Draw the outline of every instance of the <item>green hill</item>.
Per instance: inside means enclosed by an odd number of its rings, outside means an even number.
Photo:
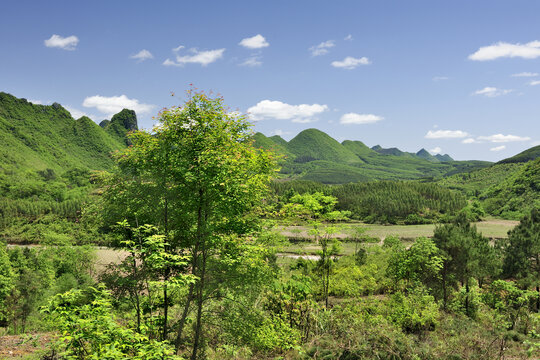
[[[356,155],[361,159],[366,156],[373,155],[377,152],[371,149],[362,142],[360,141],[356,141],[346,140],[342,142],[342,146],[344,147]]]
[[[454,161],[452,157],[451,158],[448,154],[440,155],[442,154],[437,154],[436,153],[435,158],[442,162]]]
[[[100,124],[100,126],[103,127],[106,132],[119,141],[124,142],[129,146],[129,142],[126,136],[129,131],[138,130],[137,118],[134,110],[124,109],[122,111],[116,114],[112,117],[110,121],[103,126],[104,122],[103,120]]]
[[[301,132],[288,143],[287,149],[296,156],[295,161],[300,163],[318,160],[325,160],[342,163],[352,163],[361,161],[356,155],[344,147],[337,141],[322,131],[315,129],[308,129]]]
[[[87,201],[92,187],[90,183],[91,171],[111,169],[114,164],[110,153],[127,146],[125,135],[129,130],[137,127],[135,113],[126,109],[103,129],[86,116],[75,120],[68,111],[59,104],[55,103],[49,106],[33,104],[24,99],[20,99],[6,93],[0,92],[0,172],[0,237],[9,242],[30,242],[51,241],[56,243],[67,236],[72,240],[84,232],[75,231],[79,226],[77,222],[83,203]]]
[[[273,151],[282,156],[286,158],[295,157],[287,150],[287,142],[279,136],[266,137],[263,133],[258,132],[253,135],[254,146],[267,150]]]
[[[500,216],[505,218],[518,220],[524,215],[534,208],[540,208],[540,158],[538,158],[518,167],[515,171],[511,172],[502,182],[492,185],[479,196],[483,200],[485,209],[491,214],[496,216]],[[515,165],[514,164],[502,164],[498,166]]]
[[[416,154],[402,151],[396,148],[384,149],[378,145],[370,148],[360,141],[345,140],[341,144],[322,131],[314,129],[309,129],[301,132],[289,142],[277,136],[267,137],[259,133],[255,134],[254,138],[256,146],[287,155],[286,160],[282,162],[280,175],[284,178],[309,180],[329,184],[339,184],[362,181],[381,180],[410,180],[424,178],[434,179],[453,174],[481,168],[491,165],[491,162],[471,161],[453,161],[449,155],[443,155],[443,161],[433,156],[423,149]]]
[[[62,172],[71,167],[82,167],[90,169],[108,169],[112,164],[110,153],[115,150],[124,147],[123,140],[109,134],[87,117],[74,120],[68,111],[55,102],[52,106],[36,105],[3,92],[0,95],[0,151],[3,155],[0,159],[0,170],[9,171],[43,170],[47,168]]]
[[[418,157],[419,157],[431,162],[440,162],[439,159],[432,155],[426,150],[423,147],[422,149],[418,151],[415,155]]]
[[[498,163],[502,164],[507,163],[522,163],[537,159],[540,155],[540,145],[539,145],[526,150],[512,157],[499,161]]]

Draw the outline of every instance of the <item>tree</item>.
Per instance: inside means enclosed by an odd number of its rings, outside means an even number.
[[[387,274],[397,281],[401,280],[405,280],[407,284],[421,283],[428,285],[434,280],[439,278],[439,273],[443,265],[443,259],[441,258],[439,250],[431,239],[424,237],[420,237],[415,242],[408,250],[398,246],[393,247],[393,252],[389,261],[387,269]]]
[[[177,255],[188,255],[190,260],[184,271],[196,279],[189,287],[180,319],[177,324],[176,347],[180,346],[184,327],[193,302],[195,306],[195,322],[192,359],[196,359],[202,340],[202,316],[211,274],[208,261],[218,256],[227,236],[234,234],[248,234],[256,228],[257,220],[254,211],[262,201],[270,178],[275,170],[275,162],[271,153],[253,147],[248,123],[245,117],[225,110],[222,98],[211,98],[202,93],[189,91],[190,99],[181,107],[164,110],[160,115],[160,125],[155,128],[153,133],[138,131],[131,135],[132,146],[117,155],[120,170],[106,194],[112,214],[123,215],[134,228],[142,222],[156,225],[164,237],[166,245],[163,251]],[[163,322],[162,339],[166,338],[169,331],[168,323],[169,287],[163,286]],[[164,267],[162,276],[165,283],[171,275],[171,267]],[[134,199],[138,193],[143,196]]]
[[[448,287],[454,285],[458,281],[466,288],[465,309],[467,315],[471,316],[469,304],[470,277],[474,277],[480,279],[487,276],[497,276],[500,271],[500,263],[495,250],[489,243],[489,239],[478,233],[475,226],[471,226],[464,214],[459,214],[453,223],[437,227],[434,232],[434,242],[441,251],[443,259],[441,275],[441,282],[443,293],[443,300],[444,308],[446,309],[448,294]]]
[[[173,354],[173,349],[166,343],[150,339],[146,336],[123,327],[117,323],[111,312],[112,307],[109,293],[103,289],[90,287],[85,290],[72,290],[63,294],[58,294],[50,300],[48,306],[44,307],[43,312],[50,315],[54,325],[61,334],[57,344],[62,350],[61,357],[68,359],[136,359],[140,360],[177,359]]]
[[[309,233],[315,237],[316,242],[320,245],[321,249],[318,253],[319,257],[317,261],[317,269],[321,276],[322,292],[323,298],[325,301],[325,307],[328,308],[328,304],[330,283],[330,276],[334,266],[335,258],[339,253],[340,249],[340,242],[333,236],[336,232],[336,228],[332,226],[322,226],[319,224],[315,223]]]
[[[509,277],[515,277],[520,280],[521,285],[526,287],[535,286],[537,291],[540,293],[540,210],[534,208],[530,213],[521,219],[520,223],[513,229],[509,231],[508,243],[505,249],[505,254],[503,266],[504,274]],[[537,301],[537,308],[540,312],[540,297]]]
[[[3,243],[0,243],[0,323],[5,323],[6,317],[6,299],[11,292],[15,284],[15,277],[10,261],[9,257],[6,250],[7,246]]]

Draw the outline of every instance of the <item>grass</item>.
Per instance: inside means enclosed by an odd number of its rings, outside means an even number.
[[[336,238],[343,239],[350,237],[354,232],[354,228],[366,228],[365,235],[382,239],[394,235],[404,239],[413,239],[424,236],[429,237],[433,236],[433,232],[436,225],[432,224],[414,225],[384,225],[356,223],[337,225],[337,229]],[[496,219],[485,219],[487,220],[476,223],[477,229],[485,236],[491,238],[507,238],[507,232],[520,222],[515,221]],[[296,237],[301,238],[309,238],[308,232],[310,227],[304,226],[284,226],[279,228],[280,233],[287,237],[292,238]]]

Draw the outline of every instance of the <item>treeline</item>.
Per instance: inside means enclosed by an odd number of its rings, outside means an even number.
[[[95,187],[91,183],[92,174],[89,170],[81,168],[70,168],[60,175],[52,169],[47,169],[39,171],[27,171],[22,175],[5,170],[0,173],[0,238],[9,243],[42,243],[46,238],[51,239],[56,237],[65,238],[72,235],[75,231],[80,232],[83,209],[93,202],[91,194]],[[70,242],[75,241],[73,237]],[[97,228],[91,230],[97,231]]]
[[[299,194],[320,192],[337,198],[336,210],[351,212],[351,218],[360,220],[370,223],[395,223],[415,224],[439,222],[446,222],[461,210],[467,206],[467,201],[462,194],[444,188],[437,185],[428,183],[397,181],[382,181],[363,183],[356,183],[332,186],[308,181],[291,181],[287,182],[273,182],[270,187],[277,198],[278,204],[288,202],[295,193]]]

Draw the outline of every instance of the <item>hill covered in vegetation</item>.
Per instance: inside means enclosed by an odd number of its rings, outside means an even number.
[[[362,182],[376,180],[408,180],[424,178],[439,178],[444,176],[489,166],[492,163],[480,161],[454,161],[448,154],[433,156],[423,148],[416,153],[405,152],[395,148],[384,149],[378,145],[370,148],[360,141],[346,140],[340,143],[322,131],[315,129],[308,129],[301,132],[288,142],[280,137],[267,137],[260,133],[254,135],[255,146],[274,151],[284,157],[281,166],[281,174],[283,178],[308,180],[330,184],[340,184],[354,182]]]
[[[90,172],[94,170],[106,170],[114,167],[111,153],[126,146],[126,133],[137,128],[137,120],[134,112],[126,109],[114,116],[104,129],[87,117],[74,119],[68,111],[58,103],[50,105],[38,105],[2,92],[0,96],[0,183],[0,235],[10,242],[24,242],[37,239],[65,237],[65,232],[72,233],[74,220],[80,215],[82,204],[87,200],[90,190]]]

